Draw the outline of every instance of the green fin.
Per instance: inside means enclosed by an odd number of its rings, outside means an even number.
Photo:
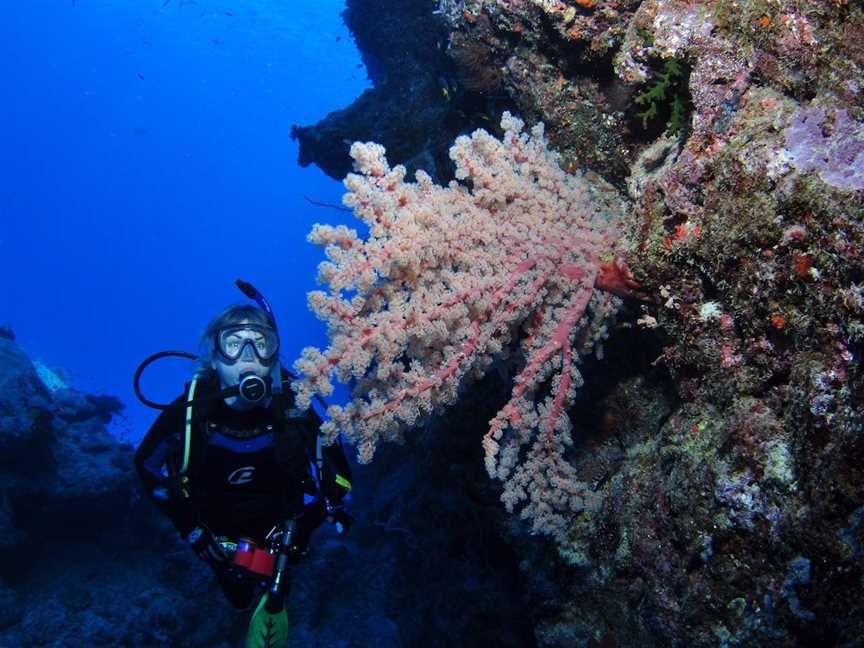
[[[265,592],[251,618],[246,638],[245,648],[285,648],[288,638],[289,624],[287,611],[283,609],[276,613],[272,614],[265,609],[267,595]]]

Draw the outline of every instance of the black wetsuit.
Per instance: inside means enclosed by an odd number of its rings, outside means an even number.
[[[323,503],[312,478],[310,461],[315,458],[315,439],[321,421],[313,410],[301,411],[291,408],[291,393],[287,394],[281,415],[274,398],[268,407],[244,411],[235,410],[220,399],[207,401],[203,398],[219,389],[215,372],[202,380],[196,390],[196,402],[192,408],[192,437],[188,476],[188,498],[181,495],[179,471],[183,460],[186,407],[182,406],[187,394],[176,399],[181,404],[164,411],[149,430],[136,452],[135,464],[147,495],[170,519],[184,539],[196,526],[205,525],[217,536],[226,536],[232,540],[248,536],[261,544],[272,528],[288,519],[297,519],[296,545],[303,550],[313,530],[324,520]],[[226,596],[236,607],[244,607],[252,601],[249,587],[240,588],[228,574],[215,570]],[[324,458],[337,472],[351,478],[339,445],[324,448]]]

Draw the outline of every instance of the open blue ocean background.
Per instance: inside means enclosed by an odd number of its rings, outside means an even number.
[[[4,71],[0,104],[0,259],[4,279],[0,297],[0,321],[34,359],[58,370],[76,390],[116,396],[126,404],[124,415],[112,421],[112,432],[136,443],[157,414],[136,402],[131,377],[142,358],[164,349],[196,351],[198,336],[210,317],[229,304],[246,301],[233,284],[238,277],[254,283],[271,302],[282,329],[282,359],[289,367],[303,346],[325,344],[324,327],[306,308],[306,293],[313,288],[321,250],[304,241],[314,222],[348,222],[351,214],[312,205],[305,197],[338,205],[344,188],[314,167],[303,169],[296,164],[297,146],[289,137],[292,124],[310,124],[349,103],[369,85],[357,50],[341,18],[344,0],[285,1],[273,0],[38,0],[5,4],[0,25],[0,56]],[[141,385],[149,399],[166,402],[178,394],[192,366],[183,360],[165,360],[147,370]]]

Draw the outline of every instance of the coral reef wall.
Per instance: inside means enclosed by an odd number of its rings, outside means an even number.
[[[541,121],[566,170],[588,169],[608,179],[634,206],[624,222],[627,261],[648,298],[630,302],[631,316],[605,346],[643,341],[607,369],[584,370],[586,386],[603,383],[571,411],[576,447],[569,459],[598,496],[599,507],[576,514],[557,562],[514,522],[509,540],[518,548],[533,597],[536,641],[541,646],[738,646],[858,645],[864,631],[862,547],[864,543],[864,379],[860,366],[864,345],[864,68],[864,12],[860,3],[843,0],[710,2],[671,0],[439,0],[433,12],[448,22],[445,51],[460,98],[485,95],[483,127],[493,130],[501,106],[510,106],[530,123]]]
[[[639,319],[661,346],[650,373],[618,383],[598,404],[609,433],[587,438],[576,467],[584,475],[593,474],[603,505],[576,518],[564,556],[571,568],[567,592],[537,629],[540,645],[795,645],[817,642],[853,646],[864,634],[864,612],[860,601],[864,499],[861,356],[864,351],[864,196],[864,102],[860,90],[864,77],[864,17],[860,3],[825,2],[533,1],[468,0],[442,3],[454,27],[450,43],[483,42],[500,68],[500,83],[526,115],[545,122],[551,142],[576,165],[588,165],[619,184],[636,206],[629,218],[629,264],[652,299],[642,305]],[[668,380],[672,392],[658,387],[660,376]]]

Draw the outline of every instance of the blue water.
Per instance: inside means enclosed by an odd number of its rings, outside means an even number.
[[[164,349],[196,350],[199,333],[211,316],[229,304],[245,301],[233,283],[238,276],[256,285],[270,300],[282,326],[282,358],[289,367],[303,346],[325,344],[324,327],[306,309],[306,292],[315,287],[315,269],[323,254],[304,239],[314,222],[348,222],[351,214],[313,206],[302,197],[338,204],[344,188],[313,167],[302,169],[296,164],[297,146],[289,137],[292,124],[308,125],[351,102],[368,84],[355,46],[339,15],[345,0],[284,1],[152,0],[35,0],[5,4],[0,25],[0,57],[4,71],[0,94],[0,264],[4,281],[0,290],[0,325],[11,326],[19,343],[35,359],[64,372],[72,386],[85,392],[114,394],[128,405],[124,416],[111,424],[114,433],[137,442],[156,414],[136,402],[130,378],[143,357]],[[149,369],[142,384],[148,397],[168,402],[188,378],[189,362],[170,360]]]

